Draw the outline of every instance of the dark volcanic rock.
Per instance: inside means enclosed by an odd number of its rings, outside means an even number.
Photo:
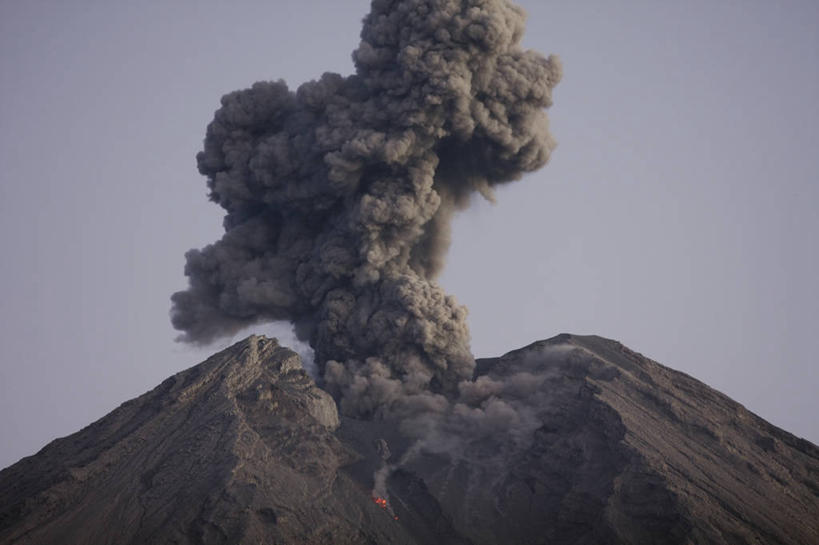
[[[479,487],[466,498],[451,497],[447,503],[459,506],[452,515],[457,527],[469,536],[490,535],[486,543],[645,543],[796,544],[819,543],[819,448],[769,424],[732,400],[691,377],[662,366],[613,341],[594,336],[561,335],[512,352],[500,358],[479,361],[479,372],[502,377],[533,363],[554,370],[545,384],[550,402],[538,413],[541,424],[530,447],[509,457],[507,471],[494,491]],[[483,499],[483,508],[469,514],[466,507]]]
[[[537,408],[538,425],[525,445],[513,449],[491,440],[472,445],[468,460],[424,451],[400,465],[396,461],[411,445],[391,422],[339,419],[332,399],[308,378],[295,354],[266,338],[253,336],[179,374],[74,435],[54,441],[38,453],[0,472],[0,543],[109,544],[164,543],[369,543],[445,544],[536,543],[638,544],[643,543],[807,544],[819,542],[819,448],[769,424],[713,389],[603,338],[562,335],[495,358],[479,361],[478,373],[501,381],[524,369],[539,369],[547,395]],[[387,479],[390,507],[382,508],[372,501],[373,472],[388,460],[396,466]]]
[[[369,492],[338,470],[356,458],[333,434],[339,423],[335,405],[330,396],[315,386],[295,353],[278,345],[276,341],[254,336],[167,380],[147,394],[130,401],[77,434],[52,442],[36,455],[22,460],[0,474],[0,543],[107,544],[152,543],[196,544],[201,543],[412,543],[369,497]]]

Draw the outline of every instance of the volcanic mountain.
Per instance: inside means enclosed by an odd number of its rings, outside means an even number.
[[[453,455],[404,436],[395,422],[375,417],[367,420],[340,417],[333,399],[312,381],[295,353],[269,338],[252,336],[171,378],[75,434],[54,441],[37,453],[0,472],[0,544],[257,544],[391,543],[398,544],[642,544],[803,544],[819,543],[819,448],[772,425],[701,382],[656,363],[614,341],[594,336],[559,335],[496,358],[478,360],[475,384],[539,375],[535,425],[525,441],[509,446],[505,435],[468,440],[468,455]]]

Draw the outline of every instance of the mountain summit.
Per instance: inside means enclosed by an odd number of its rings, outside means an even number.
[[[444,544],[544,543],[633,544],[648,543],[803,544],[819,542],[819,448],[772,425],[697,380],[656,363],[614,341],[594,336],[559,335],[496,358],[478,360],[474,388],[501,383],[538,384],[526,399],[537,399],[530,433],[512,445],[503,434],[462,440],[458,452],[404,435],[396,422],[377,418],[367,420],[339,417],[334,400],[309,378],[296,354],[271,339],[255,335],[172,377],[79,432],[54,441],[37,453],[0,472],[0,544],[274,543],[279,544],[359,543]]]

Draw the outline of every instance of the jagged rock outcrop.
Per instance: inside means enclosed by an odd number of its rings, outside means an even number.
[[[387,459],[398,460],[411,444],[391,421],[340,419],[333,400],[306,375],[296,354],[268,338],[253,336],[168,380],[72,436],[56,440],[37,453],[0,472],[0,544],[273,543],[391,543],[424,544],[542,543],[635,544],[646,543],[819,544],[819,448],[770,424],[704,384],[603,338],[562,335],[492,359],[479,360],[477,373],[500,382],[536,368],[543,378],[537,411],[538,425],[525,447],[509,449],[488,439],[471,445],[473,455],[464,460],[424,451],[392,469],[386,482],[391,504],[385,509],[372,501],[374,471]]]

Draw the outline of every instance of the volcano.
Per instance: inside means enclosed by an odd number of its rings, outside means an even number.
[[[396,544],[634,544],[645,543],[806,544],[819,542],[819,447],[777,428],[706,385],[602,337],[563,334],[492,359],[478,359],[474,380],[511,381],[523,371],[541,373],[535,424],[527,441],[511,445],[506,435],[468,439],[468,455],[457,456],[407,437],[391,419],[339,417],[334,399],[313,382],[296,354],[272,339],[254,335],[171,378],[75,434],[57,440],[0,473],[0,543],[7,544],[257,544],[391,543]]]

